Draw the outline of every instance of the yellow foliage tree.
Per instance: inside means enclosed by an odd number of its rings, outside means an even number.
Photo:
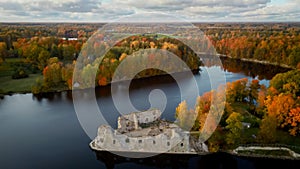
[[[300,133],[300,107],[296,107],[296,108],[291,109],[289,113],[288,114],[288,118],[286,120],[286,124],[291,126],[291,128],[289,130],[290,134],[294,136],[295,136]]]
[[[184,101],[180,103],[176,109],[176,118],[178,119],[178,123],[180,127],[186,130],[190,130],[194,125],[197,114],[192,110],[189,111],[188,108],[186,101]]]
[[[282,127],[282,128],[286,126],[287,125],[286,121],[288,121],[288,114],[293,107],[295,103],[295,102],[291,94],[284,94],[282,93],[273,97],[271,96],[267,96],[266,104],[268,115],[271,116],[276,117],[276,118],[278,122],[278,126]]]

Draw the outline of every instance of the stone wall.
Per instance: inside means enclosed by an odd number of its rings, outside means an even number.
[[[150,123],[160,118],[160,117],[162,113],[161,111],[157,109],[152,109],[154,110],[143,111],[145,112],[136,113],[137,120],[139,124],[144,123]]]
[[[152,124],[151,123],[159,119],[161,115],[161,111],[157,109],[145,111],[144,112],[132,113],[122,116],[118,118],[118,128],[116,131],[109,126],[103,125],[98,128],[98,134],[93,143],[95,146],[95,148],[99,150],[131,152],[145,152],[162,153],[166,152],[181,153],[179,152],[189,153],[195,150],[191,144],[190,146],[190,133],[183,130],[176,124],[160,120],[156,123]],[[200,146],[196,146],[203,151],[208,151],[206,147]],[[149,127],[141,128],[139,124],[149,124]]]
[[[118,130],[121,134],[122,133],[139,129],[139,124],[146,123],[150,123],[159,119],[162,113],[161,111],[157,109],[152,109],[154,110],[149,110],[142,112],[136,112],[121,116],[118,119]]]
[[[156,136],[131,137],[124,134],[120,134],[112,129],[110,126],[100,126],[98,130],[98,135],[95,140],[96,146],[100,148],[105,150],[118,151],[131,151],[154,152],[166,152],[170,149],[170,152],[190,152],[189,138],[189,134],[183,131],[179,128],[172,128],[168,129],[163,133]]]

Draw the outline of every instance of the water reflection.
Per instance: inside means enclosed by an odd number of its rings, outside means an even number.
[[[300,160],[266,158],[262,157],[254,157],[238,156],[223,152],[216,153],[205,155],[190,155],[168,154],[162,154],[151,157],[141,159],[139,158],[132,158],[122,157],[109,152],[103,151],[104,152],[95,151],[96,156],[99,161],[105,164],[107,169],[118,168],[132,168],[133,164],[137,168],[183,168],[198,169],[202,168],[207,169],[255,169],[278,168],[298,168],[300,164]]]
[[[98,160],[104,163],[107,169],[118,168],[118,166],[122,166],[122,168],[129,168],[129,165],[135,164],[137,167],[142,168],[197,168],[221,169],[225,168],[236,169],[239,167],[238,164],[237,159],[227,154],[223,153],[219,153],[207,155],[191,155],[169,154],[161,154],[154,156],[146,158],[134,158],[122,157],[109,152],[95,152]]]
[[[116,168],[117,165],[127,163],[133,163],[138,165],[145,166],[160,168],[172,167],[183,168],[181,167],[187,168],[188,166],[188,159],[192,157],[188,156],[182,156],[185,158],[178,158],[178,156],[172,155],[168,155],[164,154],[146,158],[140,159],[142,158],[131,158],[123,157],[116,155],[113,154],[109,152],[95,152],[96,155],[98,160],[104,163],[107,168],[108,169]]]
[[[230,76],[228,72],[235,73],[241,73],[245,76],[261,80],[265,79],[266,80],[271,80],[277,73],[281,73],[286,72],[292,69],[285,68],[273,65],[267,65],[258,63],[243,61],[236,59],[227,58],[221,57],[221,59],[223,66],[223,70],[227,73],[226,76]],[[154,86],[158,84],[164,85],[174,84],[175,80],[170,76],[166,75],[167,76],[162,76],[154,77],[143,79],[133,80],[130,86],[130,90],[132,91],[136,90],[143,89],[148,86]],[[66,98],[70,101],[72,101],[72,91],[67,92],[47,93],[40,95],[34,95],[34,99],[40,101],[45,98],[52,102],[56,98],[62,98],[62,93],[66,93]],[[107,97],[111,97],[111,87],[109,84],[108,86],[98,87],[96,89],[96,98]],[[200,74],[202,73],[200,70]]]
[[[253,78],[257,78],[260,80],[266,79],[267,80],[271,80],[277,73],[281,73],[286,72],[292,69],[286,68],[285,68],[273,65],[267,65],[258,63],[243,61],[237,59],[223,58],[222,56],[221,60],[223,65],[224,70],[229,72],[238,73],[242,73],[246,76],[252,77]]]
[[[45,93],[34,95],[32,95],[32,99],[37,101],[40,102],[45,99],[49,102],[56,102],[57,100],[64,101],[72,102],[72,91],[64,91],[62,92],[57,92]]]

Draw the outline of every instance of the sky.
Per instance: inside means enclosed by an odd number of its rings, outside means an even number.
[[[162,13],[165,15],[173,16],[184,20],[196,22],[253,22],[274,21],[278,22],[283,21],[300,21],[300,0],[0,0],[0,22],[112,22],[122,20],[124,17],[143,20],[143,13]],[[158,17],[157,20],[164,20]]]

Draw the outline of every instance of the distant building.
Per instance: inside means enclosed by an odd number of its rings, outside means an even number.
[[[80,85],[78,82],[75,82],[73,85],[73,87],[77,88],[81,86]]]
[[[79,39],[77,38],[67,38],[68,41],[77,41]]]
[[[73,41],[77,41],[79,39],[77,38],[64,38],[66,37],[60,39],[64,40]]]
[[[246,128],[250,128],[251,127],[251,123],[243,122],[242,123],[243,127]]]

